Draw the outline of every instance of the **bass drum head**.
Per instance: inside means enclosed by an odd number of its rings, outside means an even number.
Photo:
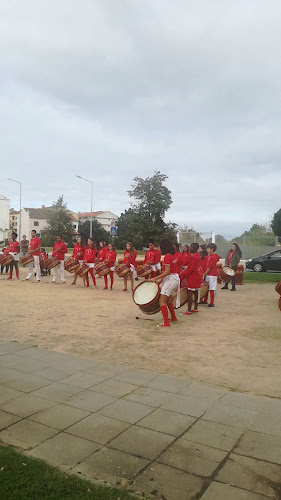
[[[157,284],[152,282],[147,281],[142,283],[138,285],[134,291],[133,295],[133,299],[136,305],[141,306],[151,303],[157,296],[159,293],[159,288]]]
[[[232,277],[235,275],[235,270],[228,266],[223,266],[222,271],[223,269],[223,271],[227,276]]]

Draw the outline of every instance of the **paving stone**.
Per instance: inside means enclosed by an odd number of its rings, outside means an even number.
[[[63,383],[65,384],[69,384],[74,386],[82,388],[87,389],[105,380],[105,377],[103,376],[92,373],[87,372],[83,371],[85,372],[80,372],[64,379],[63,378]]]
[[[26,358],[33,359],[40,359],[45,360],[43,359],[48,359],[48,360],[52,358],[53,351],[49,350],[45,348],[34,347],[26,346],[27,347],[23,350],[19,350],[16,352],[17,356],[22,356]]]
[[[256,432],[246,431],[238,445],[235,449],[235,453],[267,461],[278,464],[281,464],[281,437],[273,436],[266,434],[261,434]]]
[[[45,460],[55,465],[70,467],[72,467],[99,449],[100,449],[101,445],[95,443],[81,438],[64,433],[60,433],[32,450],[28,454],[34,457]]]
[[[201,383],[193,382],[184,389],[179,391],[180,394],[191,397],[200,398],[204,398],[209,400],[213,402],[217,401],[228,392],[226,389],[219,388],[208,385]]]
[[[194,442],[199,443],[215,448],[222,450],[230,451],[243,433],[243,429],[228,426],[214,422],[202,420],[198,420],[187,433],[182,436],[183,439]]]
[[[18,362],[24,361],[25,358],[17,355],[17,352],[13,353],[3,353],[0,359],[0,366],[2,367],[7,366],[11,363],[13,363],[16,361],[20,361]]]
[[[92,455],[76,467],[75,471],[80,472],[95,479],[109,481],[109,482],[118,481],[121,479],[131,479],[143,468],[150,462],[143,458],[130,455],[118,450],[103,448]]]
[[[148,459],[155,459],[159,453],[161,453],[168,445],[172,443],[175,438],[172,436],[136,426],[132,426],[122,434],[110,443],[110,448],[116,449]]]
[[[29,419],[57,429],[62,430],[70,426],[89,415],[89,412],[76,408],[62,404],[58,404],[48,409],[39,412],[31,416]]]
[[[65,403],[72,406],[88,411],[95,412],[114,402],[117,398],[88,390],[82,392],[69,398]]]
[[[244,429],[250,425],[254,420],[257,414],[257,411],[245,410],[233,406],[219,405],[218,404],[208,409],[203,418],[205,420],[216,422],[235,427]]]
[[[231,406],[248,410],[256,411],[261,409],[265,403],[265,398],[261,396],[251,395],[252,394],[233,392],[235,391],[230,391],[220,399],[220,404]]]
[[[159,457],[157,461],[176,468],[202,476],[210,476],[216,469],[220,463],[226,456],[227,452],[206,446],[198,443],[194,443],[181,438],[172,445],[172,446]]]
[[[131,383],[136,385],[141,386],[153,379],[158,375],[156,372],[151,372],[140,369],[135,369],[131,368],[133,369],[128,369],[121,374],[114,377],[118,380],[125,382]]]
[[[127,422],[132,424],[136,422],[146,416],[153,411],[153,408],[145,405],[124,400],[118,400],[113,403],[99,411],[98,413],[103,415]]]
[[[181,414],[173,412],[160,409],[157,409],[137,423],[138,426],[144,427],[153,430],[169,434],[175,436],[179,436],[193,424],[196,420],[196,418]]]
[[[33,391],[39,388],[50,384],[50,380],[45,379],[34,374],[28,374],[7,368],[6,367],[4,375],[1,369],[0,378],[1,384],[5,386],[10,387],[23,392],[28,393]]]
[[[61,402],[66,400],[70,397],[83,391],[83,389],[59,382],[55,382],[45,387],[39,389],[31,393],[36,396],[56,402]]]
[[[249,430],[267,434],[269,434],[281,437],[281,412],[265,410],[261,410],[253,422],[249,427]]]
[[[0,404],[4,403],[5,402],[16,398],[26,394],[21,391],[18,391],[14,389],[0,385]]]
[[[0,432],[0,441],[6,444],[21,448],[26,450],[35,446],[45,441],[56,434],[57,434],[58,430],[46,426],[39,423],[33,422],[29,420],[22,420],[4,430]]]
[[[126,368],[122,367],[122,366],[106,364],[105,363],[101,363],[98,365],[88,370],[88,371],[97,375],[103,376],[104,378],[105,379],[117,376],[126,371]]]
[[[29,416],[41,410],[49,408],[55,404],[55,403],[42,398],[37,397],[31,394],[25,394],[22,396],[17,398],[10,401],[6,402],[1,405],[1,409],[8,412],[18,416],[25,417]]]
[[[168,376],[164,375],[160,375],[155,378],[143,384],[144,386],[165,391],[168,392],[175,393],[175,394],[180,392],[180,391],[185,389],[190,385],[191,381],[189,381]]]
[[[138,386],[117,380],[113,379],[109,379],[94,386],[94,391],[99,392],[113,396],[117,398],[120,398],[132,392],[138,388]]]
[[[197,497],[203,486],[203,481],[202,479],[191,474],[180,471],[164,465],[155,463],[151,466],[143,473],[138,475],[130,489],[132,491],[136,491],[143,496],[148,496],[157,500],[192,500]]]
[[[1,344],[1,352],[8,353],[12,353],[14,352],[26,350],[28,346],[21,344],[17,342],[5,342]]]
[[[13,358],[15,359],[9,361],[9,363],[7,359],[5,360],[4,361],[7,367],[14,369],[21,372],[30,373],[36,372],[43,369],[50,367],[50,364],[40,360],[35,360],[26,358],[22,356],[18,356],[14,355]]]
[[[59,381],[69,377],[70,376],[80,371],[72,367],[66,366],[68,367],[56,366],[50,366],[49,368],[45,368],[45,369],[34,372],[34,375],[37,375],[46,379],[53,381]]]
[[[125,400],[127,400],[136,402],[150,406],[157,407],[166,402],[170,400],[173,395],[167,392],[155,389],[143,387],[139,387],[136,391],[124,397]]]
[[[201,500],[268,500],[268,497],[241,489],[229,485],[213,482],[209,487],[201,498]]]
[[[1,410],[0,411],[0,430],[1,430],[22,419],[16,416],[5,412]]]
[[[105,444],[114,438],[129,427],[130,424],[114,419],[101,415],[96,414],[92,414],[67,429],[68,433],[93,441],[97,443]]]
[[[262,461],[239,455],[231,454],[230,456],[222,468],[216,476],[216,480],[239,487],[243,489],[252,491],[273,498],[277,497],[278,488],[280,491],[281,466],[267,462]]]
[[[200,399],[188,397],[180,395],[173,395],[168,401],[161,405],[161,408],[164,409],[169,410],[188,415],[195,417],[200,417],[207,409],[210,405],[210,402],[206,399]]]
[[[275,412],[281,414],[281,399],[265,398],[264,399],[264,403],[263,410],[267,412]]]

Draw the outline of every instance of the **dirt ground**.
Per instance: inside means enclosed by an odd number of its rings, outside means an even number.
[[[68,286],[72,277],[66,272],[67,284],[52,284],[49,277],[42,277],[40,284],[24,281],[7,281],[4,274],[0,279],[0,340],[11,340],[87,357],[96,357],[106,362],[150,370],[177,377],[184,377],[252,393],[277,397],[281,397],[281,314],[277,305],[278,296],[274,289],[275,284],[248,284],[238,287],[236,292],[218,290],[214,310],[201,306],[200,313],[189,317],[181,317],[177,311],[178,322],[169,329],[159,329],[155,326],[161,319],[161,313],[146,317],[133,302],[130,292],[122,292],[123,281],[116,276],[112,292],[103,289],[103,279],[97,279],[98,289],[80,287],[81,279],[76,286]],[[25,278],[27,271],[21,268],[21,278]]]

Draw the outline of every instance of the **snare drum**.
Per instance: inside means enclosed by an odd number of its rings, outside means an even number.
[[[80,265],[78,261],[73,257],[72,256],[68,258],[67,258],[65,262],[65,270],[69,272],[70,273],[74,273],[77,268],[78,270],[79,265]]]
[[[110,272],[110,268],[107,263],[103,262],[98,266],[98,268],[97,273],[99,277],[105,276],[106,275]]]
[[[60,264],[60,260],[55,256],[52,257],[46,260],[46,265],[48,269],[52,269],[53,268]]]
[[[84,277],[88,272],[90,268],[87,265],[87,263],[83,263],[85,264],[82,264],[78,267],[76,272],[79,277]]]
[[[219,275],[222,281],[225,282],[230,282],[235,275],[235,270],[229,266],[227,264],[220,269],[218,269]]]
[[[25,255],[21,257],[20,256],[20,260],[22,264],[24,267],[30,263],[33,262],[33,255],[31,254],[27,254]]]
[[[133,293],[133,300],[135,304],[139,307],[142,312],[148,315],[157,314],[160,310],[159,300],[160,290],[158,284],[153,282],[148,281],[144,281],[138,285],[135,289]]]
[[[121,263],[123,264],[119,264],[116,268],[115,271],[120,278],[124,277],[126,275],[130,272],[130,264],[126,263]]]
[[[275,290],[281,297],[281,281],[276,285]]]
[[[152,269],[151,265],[149,264],[145,264],[139,268],[137,272],[138,277],[143,277],[143,278],[147,276],[151,273]]]
[[[179,308],[180,308],[185,304],[187,303],[188,298],[187,289],[185,288],[180,288],[180,303]],[[173,305],[176,310],[177,292],[177,291],[172,295],[171,300]]]
[[[6,255],[1,256],[1,265],[3,266],[7,266],[11,264],[11,263],[15,261],[14,260],[13,256],[9,254],[4,254]]]

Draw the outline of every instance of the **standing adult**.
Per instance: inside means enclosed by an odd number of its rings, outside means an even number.
[[[231,248],[228,252],[225,261],[225,265],[229,265],[232,269],[236,271],[239,263],[241,259],[242,255],[241,249],[237,243],[232,243]],[[236,291],[236,285],[235,274],[232,279],[232,286],[231,291]],[[226,284],[221,288],[224,289],[228,289],[228,283],[224,283]]]
[[[40,282],[41,274],[39,259],[40,252],[41,246],[41,241],[39,237],[37,235],[36,230],[32,230],[31,233],[31,238],[29,248],[29,253],[32,254],[33,258],[33,262],[31,262],[28,266],[28,274],[26,278],[26,280],[30,280],[32,276],[33,270],[33,264],[35,269],[36,277],[36,283]]]
[[[60,260],[60,264],[57,265],[53,270],[53,275],[52,282],[55,283],[57,279],[58,274],[58,270],[60,269],[60,273],[61,283],[65,284],[65,276],[64,271],[65,271],[64,267],[65,255],[67,252],[67,248],[66,244],[62,241],[62,237],[61,235],[57,235],[56,242],[54,243],[52,257],[56,257]]]
[[[13,257],[14,261],[10,263],[10,273],[8,278],[6,279],[12,280],[13,268],[15,268],[16,278],[19,279],[19,275],[18,260],[19,256],[20,248],[19,242],[16,240],[17,236],[18,236],[16,232],[12,232],[10,244],[9,242],[9,254]]]
[[[22,239],[20,243],[20,250],[23,256],[28,252],[29,242],[30,241],[26,239],[26,235],[24,235],[23,234]]]

